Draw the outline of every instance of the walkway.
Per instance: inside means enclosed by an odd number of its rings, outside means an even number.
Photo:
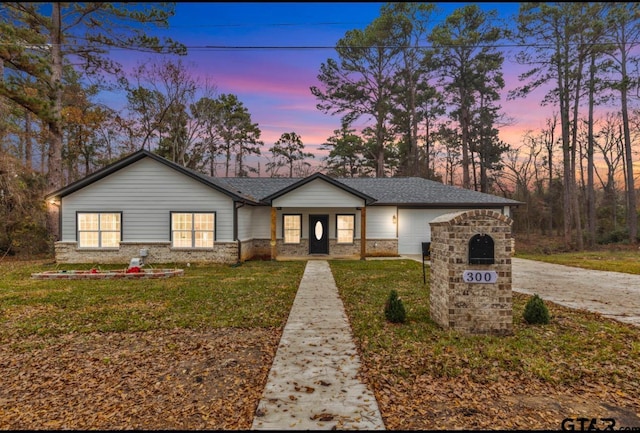
[[[356,347],[352,339],[351,329],[328,263],[323,260],[309,260],[307,264],[275,357],[262,398],[259,403],[253,423],[252,430],[385,430],[384,424],[374,395],[358,378],[360,362]]]

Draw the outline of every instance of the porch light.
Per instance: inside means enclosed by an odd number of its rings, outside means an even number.
[[[392,223],[395,225],[397,222],[397,216],[394,214],[392,217]]]

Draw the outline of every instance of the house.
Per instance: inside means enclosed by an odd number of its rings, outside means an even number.
[[[55,248],[56,261],[60,263],[128,263],[133,258],[141,258],[147,263],[169,263],[206,262],[235,263],[255,258],[277,259],[315,256],[362,258],[369,256],[396,256],[404,254],[422,254],[422,242],[430,242],[430,221],[441,214],[470,209],[491,209],[510,216],[510,208],[521,203],[516,201],[447,185],[421,178],[332,178],[320,173],[303,178],[215,178],[187,169],[153,153],[141,150],[48,195],[46,200],[59,215],[59,233]]]

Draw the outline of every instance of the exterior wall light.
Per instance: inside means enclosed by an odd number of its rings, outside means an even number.
[[[392,222],[394,225],[397,224],[397,216],[394,214],[392,217]]]

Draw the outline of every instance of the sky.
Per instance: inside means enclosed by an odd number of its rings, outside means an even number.
[[[316,162],[327,154],[318,148],[340,127],[340,118],[322,112],[316,108],[317,101],[310,91],[310,87],[321,85],[317,78],[321,65],[331,58],[337,59],[334,47],[347,31],[364,28],[379,16],[380,8],[384,3],[374,2],[353,3],[347,2],[209,2],[201,3],[177,2],[175,16],[170,19],[170,28],[162,33],[186,45],[189,54],[182,60],[196,79],[214,84],[218,94],[234,94],[243,103],[262,132],[261,138],[265,144],[264,154],[284,132],[296,132],[301,138],[306,151],[316,154]],[[540,107],[541,95],[532,95],[526,100],[506,101],[506,92],[519,85],[517,74],[523,70],[510,59],[512,52],[505,61],[505,96],[501,102],[503,112],[513,120],[513,124],[500,130],[500,138],[513,146],[519,145],[524,131],[541,129],[551,113],[551,108]],[[517,13],[518,3],[486,3],[479,3],[482,8],[498,10],[501,18],[508,19]],[[454,10],[466,3],[436,3],[441,12],[435,18],[439,23]]]

